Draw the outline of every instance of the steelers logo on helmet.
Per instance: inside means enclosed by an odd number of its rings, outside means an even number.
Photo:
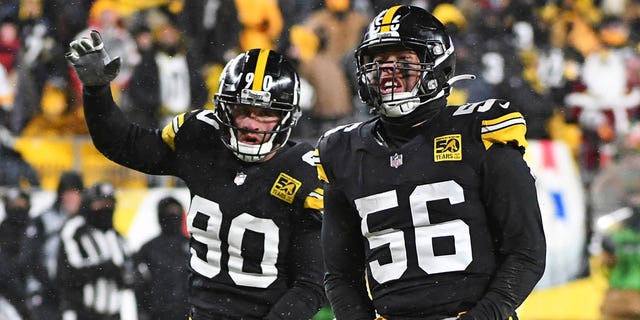
[[[395,6],[381,12],[375,17],[366,30],[361,43],[355,53],[357,67],[358,89],[360,98],[371,107],[371,112],[377,112],[386,117],[399,117],[410,113],[428,102],[448,95],[449,89],[448,80],[454,75],[455,63],[454,46],[443,24],[435,17],[421,8],[412,6]],[[391,51],[412,51],[417,54],[419,61],[407,61],[400,59],[396,61],[374,61],[374,56]],[[417,83],[412,88],[400,88],[396,81],[387,81],[381,78],[384,70],[394,79],[399,75],[419,74]]]
[[[221,126],[221,138],[225,145],[241,160],[248,162],[256,162],[285,145],[301,114],[299,105],[300,85],[298,76],[294,68],[286,58],[275,51],[264,49],[252,49],[238,56],[227,63],[221,74],[218,92],[214,95],[215,119]],[[238,126],[236,119],[241,116],[246,116],[250,114],[277,119],[275,127],[269,130],[262,130]],[[243,141],[242,137],[249,135],[256,138],[251,141]]]

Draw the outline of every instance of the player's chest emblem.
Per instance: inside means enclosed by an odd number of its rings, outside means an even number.
[[[284,201],[291,204],[294,200],[296,192],[301,188],[302,182],[286,174],[281,172],[277,178],[270,191],[271,195]]]
[[[462,161],[462,140],[460,134],[451,134],[449,135],[441,136],[434,138],[434,162],[449,161]]]
[[[242,185],[245,182],[247,175],[246,173],[242,171],[238,171],[234,179],[234,183],[238,186]]]
[[[396,168],[400,167],[403,163],[403,155],[401,154],[395,153],[395,154],[390,156],[390,166],[394,168]]]

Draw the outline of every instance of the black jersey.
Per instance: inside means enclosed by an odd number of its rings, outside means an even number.
[[[290,142],[266,162],[252,164],[241,161],[222,144],[218,125],[211,110],[198,110],[177,116],[162,130],[149,130],[127,123],[109,95],[109,89],[97,88],[92,91],[85,89],[85,113],[92,138],[97,148],[110,159],[131,168],[150,174],[174,175],[182,179],[191,191],[191,202],[187,219],[191,251],[190,299],[195,319],[295,319],[310,318],[319,308],[323,298],[320,240],[320,213],[322,209],[322,190],[312,158],[313,148],[310,144]]]
[[[431,316],[448,317],[466,311],[481,319],[507,319],[530,292],[543,273],[545,256],[545,243],[534,180],[522,156],[525,146],[526,124],[521,114],[513,109],[506,100],[489,100],[457,107],[448,106],[413,139],[398,148],[388,147],[376,134],[380,119],[343,126],[327,132],[319,141],[316,153],[320,178],[328,182],[325,188],[325,213],[323,223],[323,243],[327,266],[326,290],[338,319],[372,319],[374,310],[389,319],[425,319]],[[368,300],[366,288],[371,292],[373,304]],[[362,275],[366,266],[367,288]]]

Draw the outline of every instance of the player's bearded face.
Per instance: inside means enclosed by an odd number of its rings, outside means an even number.
[[[231,106],[231,115],[235,125],[239,128],[238,133],[238,141],[246,144],[257,145],[270,139],[272,133],[267,133],[274,130],[276,126],[282,118],[282,112],[275,110],[268,109],[243,105]]]
[[[370,84],[371,83],[376,85],[381,95],[386,95],[394,93],[409,92],[414,89],[420,78],[420,60],[417,54],[411,50],[406,50],[402,51],[395,51],[383,52],[376,54],[371,59],[379,65],[379,70],[374,70],[368,74]]]

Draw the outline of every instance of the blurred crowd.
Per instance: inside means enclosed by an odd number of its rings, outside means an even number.
[[[122,70],[111,86],[124,111],[141,126],[162,127],[174,115],[192,109],[212,106],[211,97],[217,89],[217,79],[224,64],[237,53],[255,47],[270,48],[282,52],[294,61],[303,79],[302,94],[303,118],[294,134],[300,139],[315,140],[322,132],[336,125],[361,120],[369,115],[355,88],[353,53],[368,22],[376,12],[388,5],[388,1],[366,0],[211,0],[201,1],[179,0],[137,1],[109,0],[6,0],[0,6],[0,124],[14,136],[74,136],[87,134],[82,112],[81,87],[64,58],[68,43],[94,29],[99,30],[114,55],[123,58]],[[507,98],[525,109],[531,139],[559,139],[568,142],[579,161],[587,186],[597,171],[620,154],[621,144],[636,119],[640,102],[640,60],[638,54],[640,15],[640,0],[562,0],[474,1],[400,0],[395,2],[425,7],[445,23],[453,36],[457,54],[457,74],[474,73],[478,79],[460,84],[452,94],[454,103],[472,102],[491,97]]]
[[[64,58],[68,43],[94,29],[99,30],[114,55],[123,58],[122,71],[112,85],[117,101],[132,120],[143,126],[162,127],[172,116],[191,109],[213,106],[211,101],[223,65],[238,52],[257,47],[276,49],[294,61],[302,77],[302,106],[304,114],[294,136],[313,141],[328,128],[366,118],[369,112],[360,101],[356,87],[353,53],[368,22],[375,13],[388,5],[388,1],[368,0],[161,0],[153,1],[95,0],[5,0],[0,6],[0,125],[6,134],[0,134],[0,157],[11,157],[11,138],[37,136],[81,136],[87,134],[82,112],[81,86]],[[457,74],[475,74],[478,79],[457,85],[452,95],[452,102],[460,104],[495,97],[507,99],[524,108],[530,139],[553,139],[567,141],[577,159],[587,186],[598,172],[626,149],[623,142],[637,118],[640,104],[640,61],[638,53],[640,18],[640,0],[521,0],[475,1],[399,0],[395,2],[424,7],[445,23],[453,36],[457,54]]]
[[[89,134],[83,119],[81,85],[64,57],[68,44],[92,29],[99,30],[112,55],[122,57],[122,70],[111,86],[115,97],[125,113],[139,125],[149,127],[163,127],[173,115],[198,108],[213,108],[211,96],[217,91],[218,77],[225,63],[239,52],[257,47],[274,49],[288,56],[301,74],[303,116],[293,134],[294,138],[314,142],[324,131],[337,125],[363,120],[370,114],[358,96],[353,53],[367,24],[376,13],[390,5],[386,0],[4,0],[0,4],[0,186],[39,187],[38,174],[13,147],[20,137],[75,137]],[[599,214],[613,211],[621,206],[640,207],[625,195],[637,195],[640,183],[624,183],[626,163],[637,163],[633,156],[640,148],[640,0],[395,0],[399,4],[410,4],[426,8],[444,23],[453,37],[457,57],[456,74],[475,74],[476,80],[458,82],[449,99],[455,105],[499,97],[520,106],[525,114],[529,139],[552,139],[566,142],[576,159],[585,189],[596,188],[593,199],[612,183],[623,184],[620,199],[607,206],[589,203]],[[61,210],[65,189],[83,190],[82,183],[67,176],[61,177],[56,203],[51,210]],[[26,208],[29,194],[14,193],[5,197],[7,207],[19,199]],[[46,225],[61,227],[64,216],[40,214],[41,219],[54,219]],[[14,294],[33,297],[48,284],[42,282],[39,287]],[[29,230],[22,216],[2,223],[21,224],[22,234]],[[12,241],[2,254],[19,254]],[[622,172],[616,180],[611,177],[614,170]],[[77,194],[75,210],[79,211],[80,199]],[[38,234],[49,232],[38,226]]]
[[[74,171],[66,171],[60,176],[53,202],[32,218],[36,199],[29,191],[16,187],[0,189],[0,251],[0,319],[22,320],[37,319],[138,319],[186,319],[188,310],[187,291],[189,240],[186,233],[185,210],[182,203],[170,195],[162,196],[157,202],[153,222],[159,225],[160,231],[134,252],[123,235],[114,228],[114,213],[118,204],[115,187],[109,182],[101,181],[86,187],[82,175]]]

